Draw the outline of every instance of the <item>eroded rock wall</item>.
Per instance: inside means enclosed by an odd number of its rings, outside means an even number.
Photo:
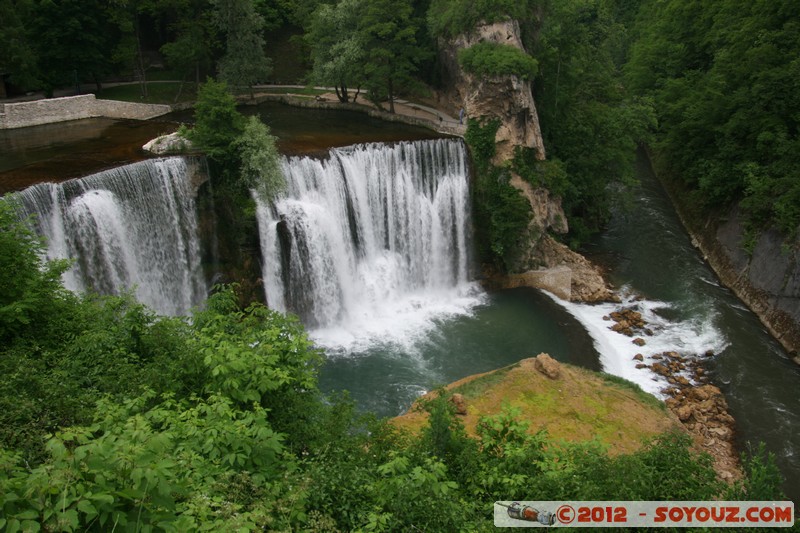
[[[704,227],[694,227],[686,218],[679,201],[673,202],[692,236],[692,242],[698,248],[724,284],[749,306],[771,333],[794,357],[796,362],[800,363],[797,353],[800,348],[800,237],[788,242],[775,230],[769,230],[760,234],[750,256],[743,249],[745,232],[738,208],[733,208],[724,220],[707,222]]]
[[[512,75],[489,77],[474,76],[461,69],[458,62],[458,52],[481,42],[490,42],[512,46],[524,51],[519,24],[514,19],[479,26],[471,32],[459,36],[442,47],[442,61],[453,92],[450,96],[456,113],[463,107],[467,117],[501,118],[501,125],[496,135],[497,153],[495,157],[495,164],[512,159],[515,146],[523,146],[535,149],[539,159],[545,159],[545,149],[541,133],[538,116],[532,93],[531,82]]]
[[[479,26],[472,31],[443,44],[440,58],[444,68],[447,84],[451,89],[448,94],[451,108],[457,113],[463,107],[467,117],[501,120],[495,139],[497,150],[492,163],[501,167],[512,159],[516,147],[532,148],[539,160],[545,160],[546,153],[530,82],[515,75],[488,77],[477,77],[462,70],[458,62],[458,52],[481,42],[490,42],[512,46],[524,51],[519,24],[514,19]],[[564,298],[581,301],[595,301],[611,299],[612,294],[598,269],[587,260],[553,238],[550,234],[564,234],[568,232],[567,219],[561,205],[561,198],[553,195],[545,188],[536,188],[512,172],[511,185],[518,189],[530,202],[532,213],[531,219],[521,240],[524,244],[510,266],[508,275],[491,277],[490,284],[495,287],[517,287],[523,285],[548,290]]]

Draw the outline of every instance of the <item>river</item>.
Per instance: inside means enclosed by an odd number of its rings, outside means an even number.
[[[636,163],[636,173],[640,183],[626,203],[628,208],[617,209],[608,228],[587,247],[588,254],[609,269],[611,281],[617,286],[630,288],[649,299],[669,303],[669,313],[678,318],[703,324],[705,328],[687,328],[683,340],[690,344],[705,333],[713,332],[714,344],[722,348],[712,358],[703,358],[712,380],[726,395],[730,412],[736,421],[737,439],[741,451],[762,441],[773,454],[787,481],[784,488],[788,496],[796,501],[800,497],[800,397],[797,393],[800,370],[777,341],[772,338],[754,314],[730,291],[721,285],[716,276],[692,244],[665,191],[653,174],[646,156],[639,152]]]
[[[726,394],[741,448],[764,440],[787,479],[800,479],[800,399],[795,391],[800,370],[738,299],[722,286],[692,246],[667,197],[641,156],[636,168],[641,184],[615,212],[608,229],[585,248],[588,254],[607,268],[612,282],[624,292],[645,297],[634,303],[652,323],[655,333],[644,350],[630,344],[630,339],[609,331],[603,317],[612,307],[569,304],[532,289],[487,293],[471,281],[463,262],[469,259],[467,206],[459,204],[456,178],[467,180],[463,168],[457,177],[445,169],[432,181],[424,167],[420,176],[391,160],[392,145],[342,150],[327,158],[339,161],[332,167],[306,159],[287,159],[286,168],[309,168],[313,175],[297,179],[296,197],[285,199],[280,212],[261,209],[262,227],[276,232],[281,219],[288,224],[289,238],[306,250],[315,238],[305,214],[329,222],[325,209],[337,210],[356,221],[363,216],[387,225],[387,232],[378,238],[364,231],[331,233],[325,239],[354,240],[348,256],[335,254],[316,271],[320,284],[336,281],[342,301],[331,301],[331,320],[309,320],[310,334],[329,355],[319,380],[323,391],[349,390],[359,408],[385,417],[400,414],[423,392],[474,373],[485,372],[546,351],[560,361],[624,376],[657,395],[662,384],[648,370],[636,369],[633,353],[673,349],[697,358],[711,349],[716,355],[704,359],[713,381]],[[299,153],[371,140],[428,139],[437,136],[423,130],[381,122],[355,113],[303,110],[272,105],[247,109],[262,116],[280,138],[284,152]],[[91,154],[100,127],[104,141],[115,135],[105,122],[84,127],[90,138],[38,151],[42,160],[36,160],[33,147],[46,146],[56,127],[5,133],[0,149],[12,168],[0,175],[0,185],[13,171],[17,177],[31,167],[37,170],[30,180],[62,180],[59,154],[81,153],[87,169],[95,169]],[[446,255],[433,254],[413,268],[418,271],[411,280],[396,276],[387,291],[382,282],[400,264],[416,264],[397,235],[415,233],[418,220],[434,220],[437,233],[429,235],[448,250]],[[361,199],[346,196],[369,186],[368,176],[348,177],[340,189],[314,189],[328,176],[343,172],[366,172],[355,163],[389,168],[402,179]],[[126,136],[120,153],[144,157]],[[436,282],[425,281],[430,266],[445,273]],[[800,487],[788,481],[785,489],[791,498],[800,497]],[[345,200],[338,207],[327,201],[335,196]],[[338,319],[343,316],[367,318],[360,321]],[[391,225],[403,212],[408,220]],[[371,306],[362,307],[365,289]],[[447,150],[455,150],[457,141],[448,141]],[[262,242],[279,242],[269,234]],[[416,144],[401,150],[420,150]],[[309,300],[294,294],[295,302]],[[61,126],[78,132],[74,124]],[[303,285],[297,273],[294,284]],[[385,211],[391,205],[402,209]]]

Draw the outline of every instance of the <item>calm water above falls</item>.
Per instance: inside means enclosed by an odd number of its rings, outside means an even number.
[[[631,209],[616,213],[608,230],[589,247],[590,253],[610,268],[612,280],[616,285],[629,287],[646,298],[647,302],[660,301],[667,304],[660,314],[686,325],[680,339],[686,346],[714,345],[717,354],[706,362],[713,381],[725,393],[731,413],[736,420],[738,439],[743,450],[747,443],[765,442],[769,450],[776,454],[779,465],[788,481],[785,488],[790,498],[800,499],[800,398],[797,392],[800,379],[800,368],[791,361],[783,349],[766,331],[758,320],[731,292],[720,285],[715,275],[692,246],[664,190],[652,174],[647,159],[642,156],[637,160],[637,172],[642,185],[635,190]],[[589,327],[597,326],[597,317],[585,320]]]
[[[349,389],[361,408],[390,416],[405,410],[420,392],[474,373],[487,371],[545,351],[558,359],[594,369],[604,369],[633,379],[656,393],[660,386],[647,371],[637,372],[632,364],[629,339],[609,332],[602,307],[565,305],[535,291],[513,291],[486,295],[463,277],[457,261],[440,261],[437,287],[450,295],[446,299],[423,284],[414,288],[413,278],[395,277],[398,283],[388,288],[403,296],[396,300],[363,298],[371,293],[360,277],[352,278],[345,293],[355,296],[326,302],[334,320],[311,319],[312,334],[330,355],[319,381],[325,391]],[[676,348],[694,353],[713,348],[718,354],[708,362],[715,382],[725,391],[742,441],[765,441],[788,479],[800,479],[800,400],[795,393],[800,372],[754,317],[729,291],[723,289],[692,247],[661,188],[643,164],[639,169],[643,185],[636,190],[632,210],[616,214],[609,230],[592,245],[589,251],[609,266],[615,282],[647,297],[641,305],[658,326],[656,338],[648,339],[648,349]],[[119,213],[136,218],[134,203],[114,188],[94,187],[95,192],[71,186],[76,192],[54,212],[86,223],[90,229],[103,220],[110,240],[104,241],[89,233],[60,241],[66,247],[84,239],[109,246],[93,249],[119,268],[120,276],[157,284],[153,295],[172,294],[157,288],[160,276],[141,260],[141,249],[131,263],[114,231],[133,230],[132,224],[119,224]],[[285,120],[270,115],[269,108],[252,108],[273,124],[273,130],[291,143],[293,138],[316,145],[310,130],[335,131],[337,146],[350,134],[342,129],[352,120],[350,116],[293,109],[275,111],[286,114]],[[375,262],[362,264],[351,271],[372,275],[373,288],[383,289],[383,272],[398,266],[398,255],[373,247]],[[197,293],[178,309],[161,309],[167,312],[181,312],[205,290],[203,280],[180,293]],[[432,214],[436,196],[429,190],[418,195],[418,207]],[[179,180],[162,181],[156,188],[169,193],[165,198],[182,198],[172,194],[183,186]],[[180,177],[183,173],[168,166],[147,171],[153,177]],[[55,186],[40,187],[42,207],[61,194]],[[350,257],[355,265],[368,256],[365,236]],[[293,231],[283,234],[304,241],[304,219],[296,217]],[[293,214],[316,209],[307,198],[297,200]],[[352,143],[364,140],[375,132],[361,124]],[[192,215],[183,218],[180,200],[171,205],[181,208],[162,219],[178,216],[192,226]],[[790,482],[786,488],[790,497],[800,498],[800,484]],[[371,308],[378,312],[365,315],[369,320],[358,323],[358,310]],[[440,230],[439,237],[453,243],[454,233]],[[188,271],[195,271],[193,251],[185,262]],[[282,127],[297,124],[300,133],[284,132]],[[378,205],[365,203],[365,212],[377,213]],[[50,227],[62,238],[63,223]],[[53,179],[59,179],[60,165],[53,165]],[[168,302],[182,301],[183,296],[170,296]],[[262,206],[262,217],[275,217]],[[347,211],[353,216],[355,206],[351,200]],[[456,191],[451,180],[449,199]],[[386,215],[376,218],[385,225]],[[450,250],[465,250],[456,244]]]

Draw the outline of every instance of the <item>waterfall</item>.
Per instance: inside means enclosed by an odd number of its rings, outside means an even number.
[[[370,333],[380,336],[410,325],[418,328],[420,315],[428,319],[463,310],[474,304],[477,289],[470,283],[469,180],[466,152],[461,141],[441,140],[396,143],[395,145],[367,144],[331,150],[324,160],[298,156],[282,161],[289,191],[269,205],[255,195],[263,261],[263,278],[267,303],[273,308],[294,313],[317,332],[345,327],[349,336]]]
[[[33,215],[32,221],[37,232],[46,238],[48,259],[67,258],[74,260],[73,267],[64,275],[64,285],[75,292],[91,290],[104,294],[116,294],[132,288],[138,300],[160,313],[171,315],[185,314],[192,306],[203,303],[207,290],[201,269],[198,222],[189,169],[190,162],[183,158],[174,157],[139,162],[59,184],[47,183],[37,184],[17,194],[23,216]]]

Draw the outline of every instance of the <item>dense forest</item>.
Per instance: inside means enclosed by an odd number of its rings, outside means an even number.
[[[347,397],[323,397],[316,384],[322,356],[307,338],[299,322],[256,304],[240,307],[233,287],[219,287],[190,321],[156,316],[128,295],[116,297],[78,296],[64,289],[59,281],[67,262],[42,263],[40,240],[18,219],[11,203],[0,201],[0,266],[4,272],[0,285],[0,530],[14,531],[240,531],[255,530],[354,531],[492,531],[492,502],[534,493],[541,500],[703,500],[713,498],[763,500],[781,499],[780,474],[763,449],[745,461],[747,478],[732,487],[717,480],[708,455],[697,455],[685,433],[659,436],[632,455],[610,456],[599,442],[565,443],[550,440],[544,432],[532,434],[513,408],[481,419],[477,438],[468,436],[445,396],[427,403],[429,422],[418,436],[402,433],[387,422],[357,414]]]
[[[446,401],[431,401],[429,425],[417,436],[401,433],[389,423],[358,414],[347,397],[325,398],[316,385],[322,358],[297,321],[256,304],[242,306],[234,286],[220,286],[192,319],[158,317],[131,298],[72,294],[59,283],[65,262],[43,262],[40,243],[7,200],[0,204],[0,412],[0,531],[134,530],[489,531],[494,501],[536,494],[538,500],[628,500],[781,499],[780,476],[771,460],[758,451],[744,460],[746,479],[732,487],[717,482],[708,457],[695,455],[686,436],[664,435],[634,454],[611,457],[598,443],[555,443],[542,433],[532,435],[512,410],[482,420],[477,438],[468,436]],[[549,161],[539,167],[521,152],[512,164],[517,172],[562,196],[576,246],[602,227],[623,187],[632,181],[632,160],[637,143],[647,143],[661,169],[685,184],[688,200],[703,208],[724,209],[740,201],[752,233],[772,225],[793,237],[800,222],[800,153],[797,127],[800,111],[800,3],[763,0],[703,2],[688,0],[342,0],[333,3],[314,0],[0,0],[0,72],[14,91],[54,90],[84,82],[139,80],[144,97],[153,79],[181,80],[195,90],[209,77],[220,79],[199,89],[198,125],[190,134],[221,166],[238,170],[223,176],[222,188],[263,187],[267,195],[283,185],[258,181],[274,159],[262,155],[275,146],[264,124],[239,116],[225,86],[246,94],[264,82],[333,85],[342,100],[364,97],[390,105],[396,95],[419,95],[448,89],[439,74],[437,44],[482,22],[512,17],[520,22],[528,56],[493,46],[478,46],[459,57],[465,69],[484,75],[514,74],[532,79]],[[490,123],[472,129],[472,150],[491,153]],[[505,190],[492,195],[497,211],[518,201]]]
[[[602,227],[618,189],[611,185],[630,183],[632,154],[637,143],[647,143],[660,170],[686,185],[686,201],[702,209],[726,207],[741,202],[751,234],[773,225],[792,238],[800,222],[800,190],[798,153],[799,7],[795,2],[729,0],[705,4],[682,0],[633,2],[628,0],[513,1],[425,0],[377,1],[355,0],[122,0],[111,2],[73,0],[0,0],[0,71],[12,91],[46,90],[92,81],[99,89],[105,80],[140,80],[143,97],[148,91],[147,79],[177,79],[197,85],[212,75],[240,92],[262,83],[298,83],[334,86],[342,102],[363,96],[391,107],[396,94],[421,96],[446,89],[439,66],[438,44],[483,22],[512,18],[520,22],[528,55],[517,55],[509,47],[477,45],[459,58],[465,69],[485,75],[513,74],[532,79],[550,164],[530,176],[562,196],[571,227],[571,243],[576,246]]]

